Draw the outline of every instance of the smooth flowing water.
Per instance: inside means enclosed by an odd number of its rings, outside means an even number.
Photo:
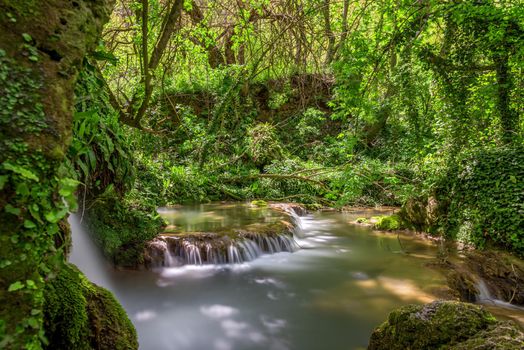
[[[292,253],[286,252],[262,256],[244,264],[185,266],[154,271],[117,271],[107,267],[94,252],[93,247],[80,238],[86,234],[73,216],[73,250],[71,259],[89,278],[113,291],[126,310],[137,329],[141,349],[154,350],[172,349],[181,350],[229,350],[256,349],[273,350],[364,349],[374,327],[381,323],[392,309],[410,303],[424,303],[435,299],[434,292],[439,290],[445,282],[439,274],[425,267],[425,263],[436,256],[437,248],[430,243],[408,236],[400,236],[377,233],[368,228],[352,226],[348,222],[363,214],[358,212],[348,213],[322,212],[301,218],[295,239],[302,249]],[[181,219],[208,225],[205,219],[202,223],[198,213],[207,218],[226,217],[233,213],[237,219],[218,219],[219,222],[253,220],[252,213],[243,215],[241,210],[233,208],[230,214],[225,207],[218,213],[217,209],[203,206],[199,209],[191,208],[193,219]]]

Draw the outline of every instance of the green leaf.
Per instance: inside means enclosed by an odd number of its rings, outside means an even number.
[[[41,313],[41,310],[37,309],[32,309],[31,311],[31,315],[33,315],[33,316],[37,315]]]
[[[13,207],[11,204],[7,204],[4,209],[6,212],[14,215],[19,216],[21,214],[21,210],[18,208]]]
[[[39,328],[39,323],[38,319],[32,317],[27,319],[27,324],[31,327],[35,329]]]
[[[0,190],[2,190],[3,189],[5,185],[8,180],[8,175],[4,175],[0,176]]]
[[[98,50],[91,53],[91,57],[99,61],[107,61],[115,65],[118,63],[118,58],[113,54],[104,50]]]
[[[60,179],[60,185],[59,194],[64,197],[67,197],[74,193],[77,187],[80,182],[71,178],[63,178],[65,179]]]
[[[36,224],[29,220],[24,220],[24,227],[28,229],[31,229],[36,227]]]
[[[28,196],[30,193],[29,188],[26,182],[21,182],[23,183],[19,183],[16,187],[16,193],[22,196]]]
[[[8,289],[8,292],[11,292],[19,290],[23,288],[24,288],[24,284],[22,282],[18,281],[11,284]]]
[[[0,263],[0,268],[4,268],[11,265],[13,263],[9,260],[1,260]]]
[[[31,34],[30,36],[28,33],[22,33],[22,35],[23,39],[27,42],[31,42],[32,40]]]
[[[67,209],[63,209],[59,211],[54,210],[45,214],[44,217],[45,215],[46,220],[52,223],[56,223],[62,219],[63,218],[64,218],[67,213]]]
[[[32,172],[29,170],[17,165],[13,164],[9,162],[5,162],[1,165],[3,165],[4,169],[9,170],[22,176],[28,179],[33,180],[38,182],[39,180],[37,176]]]

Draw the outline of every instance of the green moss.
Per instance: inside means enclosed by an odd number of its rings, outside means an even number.
[[[66,264],[60,270],[57,276],[46,284],[45,293],[44,324],[47,337],[49,341],[48,349],[134,349],[138,348],[135,329],[127,317],[124,311],[110,292],[88,281],[85,277],[74,265]]]
[[[268,205],[268,203],[266,201],[262,200],[253,200],[251,203],[251,205],[258,207],[267,207]]]
[[[391,312],[387,321],[375,329],[371,337],[368,350],[435,349],[474,349],[465,345],[477,343],[482,339],[486,343],[493,340],[492,337],[496,336],[501,345],[500,349],[510,349],[514,339],[521,339],[524,335],[515,325],[505,326],[480,306],[465,303],[449,301],[438,301],[425,305],[409,305]]]
[[[354,221],[357,223],[362,224],[367,223],[370,221],[366,218],[362,217],[358,218]]]
[[[315,211],[320,210],[323,208],[323,205],[318,203],[308,203],[304,204],[304,206],[307,210],[311,211]]]
[[[394,215],[386,216],[382,216],[376,217],[376,221],[374,224],[374,228],[379,230],[390,231],[402,229],[404,228],[401,218],[396,214],[392,214]]]
[[[163,227],[163,221],[156,213],[153,208],[131,208],[117,198],[109,198],[96,201],[87,212],[86,220],[87,224],[94,236],[96,242],[102,249],[105,256],[117,266],[134,268],[143,263],[143,255],[145,243],[156,237]]]

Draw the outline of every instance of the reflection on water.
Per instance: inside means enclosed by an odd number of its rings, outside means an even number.
[[[205,232],[219,230],[225,228],[240,228],[251,224],[260,223],[273,223],[286,217],[283,214],[277,211],[268,208],[251,206],[240,203],[233,203],[229,204],[208,204],[188,205],[177,207],[167,207],[159,208],[158,213],[169,223],[168,230],[187,232]]]
[[[372,329],[383,321],[392,309],[410,303],[425,303],[434,299],[432,292],[445,282],[440,275],[424,266],[428,258],[436,256],[437,248],[426,242],[408,237],[401,237],[401,247],[396,235],[374,233],[368,228],[347,225],[353,214],[319,213],[301,219],[302,230],[295,237],[302,249],[294,253],[281,253],[263,256],[245,264],[189,266],[152,271],[118,271],[101,269],[97,271],[88,268],[97,261],[77,260],[75,256],[80,250],[74,249],[72,258],[87,275],[112,290],[126,309],[138,332],[141,349],[215,350],[272,349],[276,350],[359,349],[365,348]],[[211,217],[229,222],[241,219],[228,219],[228,210],[215,208]],[[79,244],[75,235],[74,244]],[[197,225],[208,225],[204,222]]]

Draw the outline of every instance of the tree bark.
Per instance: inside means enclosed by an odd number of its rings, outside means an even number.
[[[45,338],[43,326],[43,295],[44,283],[55,266],[63,260],[63,247],[58,245],[63,241],[58,223],[67,216],[68,207],[64,202],[65,193],[63,175],[60,170],[72,136],[72,122],[75,82],[85,54],[96,46],[102,27],[108,20],[115,0],[56,0],[34,1],[0,0],[0,224],[0,298],[2,305],[0,309],[0,349],[40,349]]]

